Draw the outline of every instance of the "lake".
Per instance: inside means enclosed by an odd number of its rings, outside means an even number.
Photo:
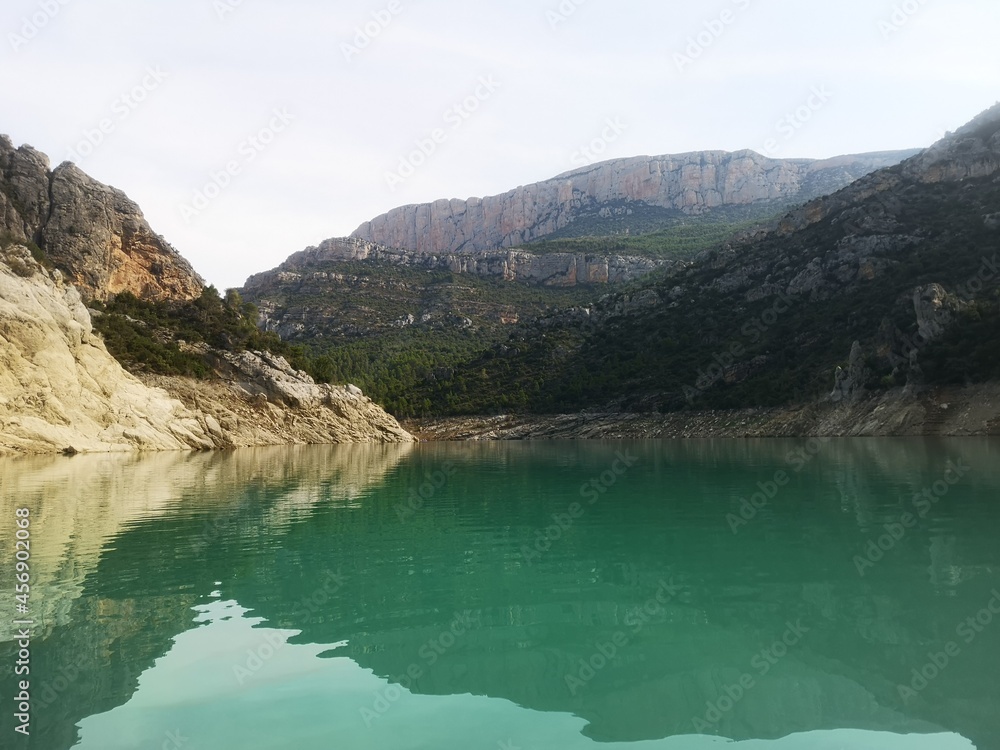
[[[989,750],[1000,746],[1000,440],[870,439],[430,444],[399,446],[296,447],[215,453],[26,458],[0,461],[2,579],[0,586],[1,747],[195,750],[297,748],[481,750],[695,750],[724,747],[739,750]],[[31,617],[29,737],[17,733],[14,668],[21,653],[14,620]],[[25,613],[16,613],[14,566],[18,508],[30,518],[30,599]]]

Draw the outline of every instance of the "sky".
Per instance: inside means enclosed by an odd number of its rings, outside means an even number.
[[[5,0],[0,11],[0,132],[49,154],[53,166],[70,159],[99,181],[119,187],[140,205],[151,225],[219,289],[242,285],[248,275],[275,267],[289,255],[331,237],[347,236],[364,222],[399,205],[496,194],[608,158],[750,148],[774,157],[813,157],[927,146],[1000,100],[1000,4],[993,0],[698,0],[508,0],[500,4],[447,0],[154,0]]]

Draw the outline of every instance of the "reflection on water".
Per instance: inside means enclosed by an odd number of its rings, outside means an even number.
[[[738,748],[990,748],[999,746],[1000,597],[995,625],[989,609],[1000,586],[998,445],[995,441],[853,440],[822,444],[791,441],[509,444],[296,448],[212,454],[59,458],[6,462],[0,468],[5,509],[0,521],[0,553],[10,560],[14,504],[32,508],[35,615],[44,618],[32,649],[36,723],[29,747],[252,747],[453,748],[716,747],[720,737],[741,741]],[[0,732],[11,738],[11,717],[3,715]],[[0,651],[5,664],[14,663],[9,641]],[[12,587],[4,581],[4,625]]]

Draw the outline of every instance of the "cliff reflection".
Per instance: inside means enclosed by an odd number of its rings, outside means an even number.
[[[306,517],[314,502],[351,503],[384,481],[413,447],[405,444],[380,446],[335,446],[250,449],[230,452],[88,455],[0,460],[0,495],[5,509],[0,517],[0,557],[13,559],[14,507],[31,509],[31,616],[37,624],[33,630],[32,672],[35,724],[28,748],[70,748],[76,735],[75,724],[83,717],[125,703],[135,689],[138,676],[166,651],[173,636],[192,627],[192,608],[225,572],[212,568],[217,561],[227,572],[236,569],[220,550],[240,538],[260,555],[281,546],[280,539],[291,525]],[[13,664],[13,585],[5,580],[0,596],[3,625],[0,663]],[[1,712],[0,735],[12,737],[11,715]],[[5,696],[14,687],[13,676],[6,668],[0,682]]]
[[[825,445],[795,471],[796,441],[695,441],[684,443],[606,444],[454,445],[289,449],[146,459],[73,472],[74,459],[4,476],[4,488],[39,505],[38,539],[53,538],[39,563],[55,601],[46,639],[37,645],[40,675],[53,675],[81,654],[91,654],[77,677],[39,717],[49,748],[71,746],[78,720],[128,701],[140,672],[150,668],[176,635],[194,627],[192,609],[210,595],[237,603],[272,628],[298,632],[292,644],[341,645],[332,653],[425,696],[469,694],[507,699],[527,708],[576,714],[589,722],[584,732],[598,741],[628,741],[696,733],[699,719],[725,738],[778,738],[801,731],[847,727],[909,733],[954,731],[976,740],[1000,736],[1000,722],[992,708],[1000,696],[987,664],[1000,650],[1000,628],[986,632],[925,691],[908,700],[898,690],[969,614],[983,608],[991,588],[1000,585],[996,444],[988,441],[843,441]],[[960,458],[975,469],[868,576],[860,576],[853,560],[880,525],[898,515],[914,489],[933,481],[948,458]],[[790,474],[786,487],[734,535],[726,516],[778,470]],[[622,452],[632,464],[589,505],[582,490],[606,474]],[[753,686],[720,705],[749,676]]]

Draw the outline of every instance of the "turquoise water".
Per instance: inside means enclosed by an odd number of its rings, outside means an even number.
[[[939,750],[1000,747],[1000,442],[987,439],[496,444],[289,448],[222,453],[25,459],[0,462],[2,581],[0,747],[60,749],[368,748],[494,750],[576,749]],[[31,510],[31,738],[14,732],[14,544],[17,507]]]

